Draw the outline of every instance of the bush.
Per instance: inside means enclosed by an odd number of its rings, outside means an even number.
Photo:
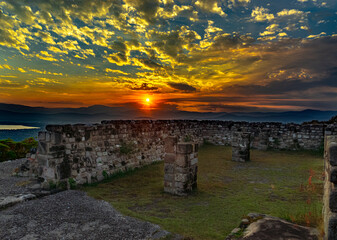
[[[16,142],[11,139],[6,139],[0,140],[0,162],[19,158],[23,158],[25,157],[27,153],[29,153],[32,148],[36,148],[38,146],[38,142],[33,138],[31,137],[19,142]]]
[[[134,149],[134,145],[131,143],[122,143],[120,149],[119,149],[121,154],[127,154],[132,153]]]
[[[7,159],[10,160],[12,160],[17,159],[17,155],[13,150],[9,150],[11,151],[8,151],[6,155],[7,155]]]
[[[76,181],[75,179],[71,178],[69,178],[68,181],[70,189],[76,189],[77,186]]]

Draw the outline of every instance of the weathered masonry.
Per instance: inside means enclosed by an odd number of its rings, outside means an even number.
[[[323,201],[324,205],[323,211],[325,239],[328,240],[333,240],[337,239],[337,190],[336,186],[337,182],[337,136],[327,136],[325,139],[325,160],[324,164],[325,170],[324,195]]]
[[[39,145],[35,161],[32,167],[34,174],[44,178],[47,182],[51,180],[56,182],[73,178],[77,184],[101,180],[105,177],[116,172],[143,166],[156,161],[164,160],[164,139],[169,136],[176,136],[179,142],[187,142],[191,141],[199,143],[208,142],[218,145],[231,145],[233,134],[241,129],[251,134],[251,147],[259,149],[317,149],[323,145],[324,133],[333,134],[337,132],[337,127],[320,124],[314,125],[285,124],[277,123],[256,123],[220,121],[172,120],[138,120],[134,121],[127,120],[123,121],[104,121],[100,124],[90,125],[50,125],[46,127],[47,131],[39,133]]]
[[[246,132],[242,132],[238,131],[239,132],[234,132],[232,138],[232,145],[231,143],[232,149],[232,160],[234,161],[241,162],[245,162],[250,161],[250,140],[251,134]]]
[[[189,142],[182,142],[178,143],[177,137],[169,137],[165,139],[165,146],[164,169],[164,190],[165,192],[177,195],[186,195],[196,189],[197,185],[197,178],[198,148],[198,144],[193,143]]]

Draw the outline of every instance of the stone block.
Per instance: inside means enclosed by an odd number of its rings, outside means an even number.
[[[58,133],[52,132],[50,138],[51,143],[57,145],[61,144],[62,139],[62,135]]]
[[[47,180],[54,180],[55,178],[55,170],[53,168],[45,167],[43,170],[43,178],[45,178]]]
[[[175,178],[174,174],[165,174],[164,177],[164,181],[169,181],[173,182]]]
[[[197,153],[199,149],[199,144],[193,144],[194,146],[194,150],[193,151]]]
[[[38,135],[38,141],[45,141],[46,137],[46,132],[39,132]]]
[[[236,132],[233,134],[232,153],[232,160],[234,161],[241,162],[245,162],[250,160],[250,133],[240,132]]]
[[[185,167],[183,167],[175,166],[175,173],[181,173],[185,174],[189,172],[189,168]]]
[[[334,212],[337,213],[337,190],[332,190],[330,191],[329,200],[329,207],[333,213]]]
[[[188,175],[186,174],[176,173],[175,175],[175,179],[173,179],[177,182],[182,182],[184,183],[188,181]]]
[[[49,156],[47,155],[39,154],[37,158],[37,162],[39,166],[43,166],[48,167],[48,162]]]
[[[177,148],[177,153],[184,154],[189,154],[193,152],[193,145],[190,143],[178,143]]]
[[[167,137],[165,140],[164,146],[165,148],[165,153],[176,153],[176,150],[177,140],[178,142],[177,137]]]
[[[176,161],[176,165],[180,167],[184,167],[183,168],[188,166],[189,156],[187,155],[181,154],[177,154]]]
[[[334,213],[330,213],[328,217],[327,215],[328,221],[326,224],[325,231],[325,239],[328,240],[336,240],[337,238],[337,215]]]
[[[45,142],[39,141],[38,144],[38,150],[37,150],[39,154],[47,154],[48,144]]]
[[[329,181],[335,184],[337,184],[337,167],[331,167],[329,173],[330,171]]]
[[[49,132],[46,132],[45,139],[46,142],[50,142],[51,137]]]
[[[174,163],[176,159],[176,154],[174,153],[165,153],[164,160],[165,163]]]
[[[173,182],[165,181],[164,183],[164,187],[172,188],[173,186]]]
[[[198,162],[198,158],[195,158],[191,160],[191,166],[197,164]]]
[[[328,149],[329,147],[328,151],[329,161],[332,166],[337,166],[337,143],[333,142],[329,144]]]
[[[175,182],[175,188],[182,189],[186,189],[187,183],[185,182]]]
[[[173,174],[174,172],[174,168],[175,170],[174,165],[175,164],[171,164],[165,163],[164,168],[164,173],[167,174]]]
[[[172,194],[175,194],[175,188],[169,187],[164,187],[164,192]]]

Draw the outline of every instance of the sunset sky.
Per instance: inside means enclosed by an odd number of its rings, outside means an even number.
[[[172,108],[180,110],[208,112],[259,111],[281,111],[311,109],[328,110],[337,110],[337,0],[141,0],[0,0],[0,102],[47,107],[80,107],[98,104],[120,107],[137,104],[151,105],[155,108]]]

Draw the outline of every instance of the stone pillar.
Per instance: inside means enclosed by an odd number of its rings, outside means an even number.
[[[251,134],[247,132],[235,132],[233,133],[232,144],[232,160],[234,161],[241,162],[245,162],[250,161],[250,138]]]
[[[173,194],[183,196],[189,194],[193,190],[197,188],[197,172],[198,154],[197,156],[198,148],[198,144],[189,142],[185,143],[178,143],[176,137],[168,137],[165,141],[164,173],[164,191]]]
[[[337,239],[337,190],[336,186],[337,182],[337,136],[326,136],[325,139],[324,163],[325,173],[324,189],[323,204],[324,204],[323,209],[323,215],[325,236],[324,240],[333,240]]]

